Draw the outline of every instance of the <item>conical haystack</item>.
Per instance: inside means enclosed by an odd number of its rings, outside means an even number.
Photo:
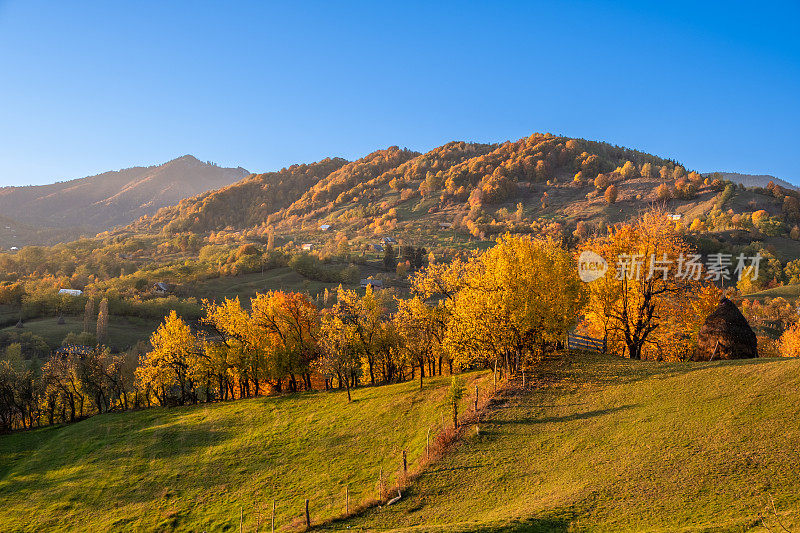
[[[722,359],[738,359],[758,357],[756,336],[745,318],[734,303],[727,298],[723,298],[717,308],[708,317],[701,328],[698,335],[698,351],[693,360],[704,361]]]

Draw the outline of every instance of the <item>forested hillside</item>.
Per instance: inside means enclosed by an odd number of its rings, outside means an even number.
[[[765,186],[748,188],[725,180],[722,175],[702,175],[672,160],[604,143],[537,133],[519,141],[494,144],[452,142],[423,154],[395,147],[381,150],[353,162],[330,158],[313,164],[295,165],[277,172],[253,175],[229,187],[196,196],[136,222],[131,231],[171,235],[249,232],[264,237],[269,233],[318,243],[328,241],[320,226],[341,238],[372,238],[396,233],[415,243],[442,243],[459,235],[484,241],[507,231],[582,237],[629,218],[657,204],[671,212],[688,233],[703,237],[697,244],[708,251],[719,247],[744,246],[755,241],[769,242],[769,253],[787,261],[800,252],[796,242],[800,237],[800,192],[768,181]]]
[[[486,218],[490,210],[521,201],[547,214],[549,191],[567,188],[569,199],[586,200],[586,193],[641,176],[639,169],[643,166],[646,180],[672,182],[689,176],[685,169],[673,162],[636,151],[601,143],[544,134],[536,134],[519,141],[491,144],[452,142],[423,154],[393,147],[373,153],[359,160],[347,163],[340,159],[326,160],[310,165],[295,165],[279,172],[252,176],[230,187],[185,200],[178,206],[162,210],[153,217],[141,220],[134,227],[139,230],[166,229],[169,234],[182,231],[207,232],[227,228],[241,229],[267,224],[286,230],[312,228],[324,223],[355,229],[392,229],[404,221],[425,217],[450,222],[461,221],[471,213],[471,219]]]

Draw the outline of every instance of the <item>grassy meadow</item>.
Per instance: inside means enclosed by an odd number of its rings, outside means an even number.
[[[140,341],[146,341],[157,327],[160,321],[135,317],[127,317],[111,315],[109,319],[107,344],[116,348],[122,350],[134,345]],[[84,327],[83,316],[64,316],[64,324],[58,324],[58,317],[50,317],[28,320],[24,321],[24,328],[16,331],[28,331],[43,338],[51,347],[59,346],[67,335],[72,332],[78,334],[82,332]],[[8,326],[5,330],[15,330],[15,326]],[[90,331],[94,333],[94,322],[90,327]]]
[[[354,389],[352,403],[347,403],[345,391],[313,392],[170,409],[160,408],[96,416],[75,424],[0,436],[0,528],[4,531],[231,531],[239,529],[240,512],[244,512],[244,531],[254,531],[259,515],[266,530],[274,498],[279,529],[294,529],[300,522],[305,498],[310,499],[312,522],[342,514],[345,504],[345,487],[349,485],[351,507],[375,496],[381,468],[390,487],[400,468],[402,450],[407,450],[410,467],[414,466],[423,452],[429,427],[434,435],[449,412],[441,405],[451,378],[439,377],[427,380],[421,392],[417,382]],[[491,374],[475,372],[465,375],[469,391],[478,383],[485,389],[491,385]],[[465,406],[472,400],[468,394],[463,402]]]
[[[652,363],[594,356],[587,357],[547,363],[532,378],[527,392],[509,389],[479,425],[469,429],[467,438],[441,461],[429,468],[411,487],[405,498],[395,505],[371,510],[359,517],[334,524],[333,529],[423,531],[779,531],[800,529],[800,389],[800,359],[763,359],[706,363]]]
[[[322,282],[308,279],[299,274],[289,267],[280,267],[260,273],[243,274],[238,276],[226,276],[210,279],[198,284],[192,291],[192,295],[200,299],[206,298],[220,300],[224,298],[232,298],[239,297],[243,303],[249,303],[249,299],[255,296],[257,292],[262,293],[272,290],[299,291],[314,294],[328,288],[335,288],[338,284]]]

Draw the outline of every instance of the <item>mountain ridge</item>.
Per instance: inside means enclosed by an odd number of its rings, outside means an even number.
[[[129,223],[145,215],[154,213],[160,208],[175,204],[185,198],[235,183],[250,173],[242,167],[226,168],[203,162],[188,154],[157,165],[132,167],[49,184],[0,188],[0,211],[8,218],[28,226],[34,226],[40,229],[56,228],[62,230],[66,228],[74,228],[86,233],[96,233]]]
[[[766,187],[770,181],[783,187],[795,190],[800,190],[800,187],[786,180],[767,174],[750,174],[734,172],[729,172],[717,171],[704,173],[702,175],[707,177],[716,174],[721,175],[722,179],[728,180],[737,183],[741,183],[748,187]]]

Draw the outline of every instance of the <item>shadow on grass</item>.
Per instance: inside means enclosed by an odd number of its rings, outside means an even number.
[[[480,527],[470,531],[478,533],[523,533],[568,532],[570,523],[568,520],[557,518],[530,518],[527,519],[497,526]]]
[[[531,370],[529,375],[530,383],[535,384],[540,388],[556,387],[565,390],[587,385],[600,386],[628,384],[656,377],[672,377],[712,368],[729,366],[734,367],[755,365],[774,364],[776,359],[759,358],[751,359],[725,360],[706,362],[660,362],[645,360],[633,360],[612,355],[581,352],[573,352],[565,357],[560,355],[546,358],[535,368]]]
[[[562,416],[553,416],[541,418],[519,418],[507,420],[498,419],[490,420],[487,423],[501,425],[516,425],[514,424],[527,425],[566,422],[579,420],[583,420],[600,416],[603,416],[635,408],[637,404],[630,404],[604,409],[590,411]]]

